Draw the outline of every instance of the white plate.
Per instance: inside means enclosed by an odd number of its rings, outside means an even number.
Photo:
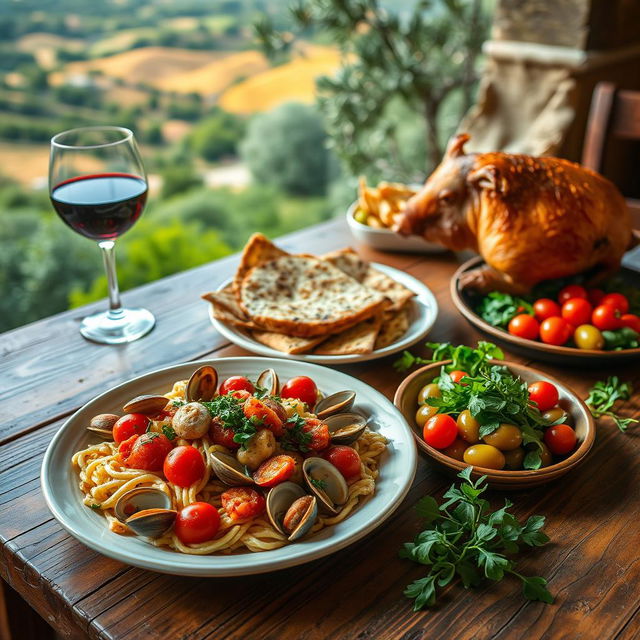
[[[402,502],[413,481],[417,457],[411,430],[400,413],[387,398],[363,382],[337,371],[305,363],[252,357],[218,359],[175,365],[141,376],[105,392],[84,406],[68,419],[51,441],[44,458],[41,473],[41,483],[46,502],[53,515],[69,533],[89,547],[105,555],[134,566],[170,574],[198,576],[231,576],[261,573],[298,565],[331,554],[365,536],[387,519]],[[352,388],[357,393],[356,404],[359,410],[372,415],[372,428],[383,434],[389,441],[387,452],[381,458],[380,472],[374,495],[361,502],[357,509],[341,523],[326,528],[311,537],[276,550],[256,553],[250,552],[226,556],[222,555],[194,556],[155,547],[139,538],[118,535],[109,531],[104,518],[83,505],[77,475],[71,466],[71,456],[94,439],[84,428],[95,414],[118,411],[127,400],[139,394],[168,392],[176,380],[187,379],[196,368],[204,363],[216,366],[221,378],[239,374],[254,378],[266,368],[274,367],[282,381],[303,374],[312,377],[324,394]]]
[[[291,359],[322,364],[338,364],[358,362],[381,358],[398,352],[408,348],[426,336],[435,322],[438,312],[437,302],[431,290],[424,284],[409,274],[389,266],[377,263],[372,263],[373,267],[415,292],[416,296],[409,302],[410,314],[408,329],[401,339],[384,348],[364,354],[341,355],[293,354],[283,353],[256,341],[244,330],[227,325],[214,318],[211,304],[209,308],[209,316],[213,325],[222,335],[235,344],[247,350],[264,356]],[[229,284],[230,279],[221,285],[220,290]]]

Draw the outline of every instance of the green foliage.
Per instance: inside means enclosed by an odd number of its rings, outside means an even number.
[[[483,298],[476,311],[485,321],[492,325],[504,328],[508,325],[511,319],[517,315],[522,313],[534,316],[534,311],[531,303],[519,297],[516,297],[506,293],[494,291],[489,293]]]
[[[636,419],[630,418],[624,418],[613,410],[614,404],[619,401],[623,402],[629,400],[633,392],[633,388],[630,382],[623,382],[616,376],[609,376],[606,381],[600,381],[596,382],[589,392],[586,403],[589,407],[592,414],[596,419],[605,416],[610,417],[622,432],[625,432],[630,424],[640,422]]]
[[[244,134],[245,130],[244,120],[230,113],[217,109],[212,115],[200,121],[193,130],[189,137],[189,145],[196,154],[209,161],[215,161],[228,156],[235,155],[237,151],[237,146]]]
[[[166,168],[161,172],[162,184],[162,198],[168,198],[176,194],[185,192],[197,187],[201,187],[203,183],[201,177],[193,168],[190,164],[184,164],[182,165],[172,165]]]
[[[314,108],[298,103],[287,103],[268,112],[256,115],[249,124],[246,137],[241,144],[240,149],[242,158],[248,165],[255,180],[260,183],[274,185],[291,194],[300,195],[321,195],[325,193],[329,182],[331,171],[331,162],[330,153],[326,146],[326,137],[321,118]]]
[[[446,360],[452,360],[452,364],[446,367],[446,371],[462,370],[472,375],[477,375],[481,370],[488,371],[488,359],[504,359],[504,353],[495,344],[483,341],[479,341],[476,348],[463,345],[454,346],[449,343],[426,343],[427,347],[433,350],[432,356],[429,360],[415,356],[406,350],[393,366],[399,371],[403,372],[417,364],[429,364]]]

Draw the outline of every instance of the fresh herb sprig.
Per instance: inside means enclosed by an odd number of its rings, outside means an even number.
[[[312,441],[312,434],[304,429],[306,422],[305,418],[296,413],[288,418],[285,424],[285,431],[281,441],[281,445],[283,449],[288,450],[299,451],[305,453],[310,451],[309,443]]]
[[[639,423],[639,420],[630,417],[626,418],[619,415],[613,409],[614,404],[618,401],[625,401],[630,399],[633,389],[630,382],[621,382],[617,376],[609,376],[606,381],[599,381],[594,384],[589,393],[586,403],[589,407],[592,414],[595,418],[606,416],[612,419],[621,432],[625,432],[631,423]]]
[[[223,428],[228,429],[232,429],[234,432],[233,441],[243,446],[257,431],[257,424],[245,416],[243,411],[241,402],[232,395],[219,395],[209,402],[202,402],[209,412],[212,417],[217,417],[222,423]]]
[[[485,366],[488,359],[504,359],[504,352],[494,344],[484,341],[479,341],[476,348],[463,345],[454,346],[449,343],[439,343],[427,342],[426,346],[433,351],[431,359],[426,359],[416,356],[405,350],[401,357],[393,365],[398,371],[403,372],[418,364],[429,364],[445,360],[453,360],[452,364],[447,367],[447,371],[458,369],[464,370],[471,375],[475,375],[481,367]]]
[[[512,318],[519,314],[534,315],[533,305],[530,302],[522,298],[513,296],[502,292],[494,291],[488,293],[483,299],[476,309],[476,312],[487,322],[493,326],[505,328]]]
[[[470,479],[472,467],[468,467],[457,475],[463,480],[459,485],[453,484],[443,496],[445,502],[439,505],[431,495],[423,498],[417,503],[417,512],[425,519],[426,527],[411,543],[405,543],[400,552],[400,556],[430,567],[426,576],[411,583],[404,592],[407,597],[414,600],[414,611],[436,604],[438,587],[442,588],[459,576],[465,588],[480,586],[484,578],[500,582],[508,573],[522,580],[524,598],[552,604],[554,599],[546,587],[547,582],[544,578],[536,576],[524,576],[516,570],[516,562],[507,556],[517,553],[522,545],[533,547],[542,546],[550,540],[542,530],[545,522],[544,516],[532,516],[523,524],[507,510],[513,505],[507,500],[502,508],[492,512],[488,501],[480,497],[487,487],[485,475],[474,482]]]

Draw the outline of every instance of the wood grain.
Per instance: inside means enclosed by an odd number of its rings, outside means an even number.
[[[552,544],[522,556],[522,571],[546,576],[557,603],[552,606],[524,601],[517,582],[509,580],[466,593],[458,583],[447,588],[438,607],[430,611],[414,613],[402,593],[406,585],[423,574],[421,568],[397,557],[398,547],[415,536],[421,525],[412,507],[425,493],[439,497],[451,481],[421,458],[416,479],[407,498],[388,521],[363,540],[331,556],[306,565],[266,575],[227,579],[202,579],[167,576],[130,567],[93,552],[68,535],[51,516],[42,497],[39,479],[41,459],[51,438],[71,411],[94,394],[145,369],[135,358],[151,357],[155,367],[205,355],[215,357],[247,354],[219,338],[198,311],[201,285],[224,268],[209,264],[189,287],[176,276],[183,313],[159,306],[159,340],[153,342],[154,354],[143,350],[113,358],[109,349],[97,352],[111,362],[86,373],[94,346],[64,334],[69,326],[68,314],[11,333],[7,352],[13,364],[1,364],[12,385],[12,396],[32,372],[46,387],[31,410],[26,402],[13,410],[15,428],[0,447],[0,575],[61,634],[69,638],[140,639],[152,637],[237,639],[371,639],[605,638],[634,638],[640,631],[640,562],[637,557],[640,510],[640,439],[632,432],[624,436],[608,421],[600,421],[595,445],[585,464],[550,486],[509,494],[521,518],[533,513],[546,514]],[[474,343],[480,336],[456,313],[448,293],[449,279],[461,260],[453,257],[384,256],[383,260],[427,282],[439,300],[440,314],[429,340]],[[380,361],[335,367],[368,382],[391,398],[403,376],[392,369],[393,356]],[[581,371],[536,364],[538,368],[564,380],[584,397],[593,381],[616,371]],[[49,347],[38,339],[46,327],[53,335],[64,336],[73,354],[57,369]],[[340,222],[321,227],[332,236],[321,241],[328,249],[344,246]],[[624,409],[629,415],[640,413],[640,399],[637,393]],[[639,385],[640,373],[637,369],[623,373]],[[505,498],[499,491],[489,496],[496,506]],[[139,292],[148,297],[163,281]],[[71,390],[69,375],[84,380]],[[24,368],[18,353],[29,354]],[[317,231],[307,230],[307,238],[320,236]],[[169,325],[182,321],[182,332]],[[232,270],[234,258],[222,265]]]

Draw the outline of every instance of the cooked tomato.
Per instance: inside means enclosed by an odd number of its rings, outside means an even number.
[[[567,301],[573,298],[578,298],[587,299],[588,296],[585,288],[579,285],[569,285],[560,290],[558,296],[558,300],[561,305]]]
[[[522,338],[533,340],[537,339],[539,334],[540,326],[538,322],[534,317],[527,314],[521,314],[512,318],[508,325],[508,332],[513,335]]]
[[[454,441],[458,434],[458,428],[456,422],[451,416],[444,414],[438,414],[426,421],[423,430],[423,438],[426,443],[437,449],[444,449],[450,446]]]
[[[603,335],[595,326],[588,324],[584,324],[577,327],[573,337],[575,342],[579,349],[598,350],[602,350],[605,345],[605,341]]]
[[[564,345],[569,339],[573,332],[572,326],[563,318],[559,317],[552,317],[544,320],[540,326],[540,338],[544,343],[554,345]]]
[[[561,308],[554,300],[547,298],[540,298],[533,305],[536,318],[540,321],[542,321],[550,317],[556,317],[561,315]]]
[[[219,391],[219,395],[227,395],[232,392],[241,390],[249,392],[251,395],[256,389],[249,379],[243,376],[231,376],[224,381],[220,386]]]
[[[256,397],[251,396],[244,402],[243,409],[244,415],[258,427],[262,426],[271,430],[277,437],[282,436],[284,432],[283,421],[272,408]]]
[[[219,530],[220,522],[220,516],[216,508],[211,504],[204,502],[196,502],[181,509],[178,513],[175,521],[174,528],[175,533],[183,544],[199,544],[213,539]]]
[[[306,376],[297,376],[286,382],[282,389],[280,394],[282,398],[293,398],[304,402],[311,410],[317,401],[318,391],[315,382],[310,378]]]
[[[222,493],[221,498],[223,507],[231,519],[235,521],[240,521],[254,518],[262,514],[265,510],[265,498],[257,491],[248,487],[233,487]]]
[[[360,477],[361,473],[361,462],[359,454],[351,447],[343,445],[334,445],[325,451],[321,456],[336,467],[346,479]]]
[[[555,385],[545,381],[538,381],[529,385],[528,389],[530,401],[535,402],[538,409],[542,412],[546,411],[556,406],[559,400],[559,394]]]
[[[215,444],[221,445],[230,449],[238,449],[241,445],[233,440],[235,434],[234,430],[230,428],[225,428],[220,418],[216,417],[212,419],[209,435],[212,441]]]
[[[313,418],[307,418],[302,429],[305,433],[309,433],[311,436],[311,440],[305,445],[310,449],[316,451],[320,451],[327,448],[330,443],[330,433],[327,425],[319,419]]]
[[[171,441],[163,434],[152,432],[134,436],[121,443],[118,452],[120,459],[124,465],[130,468],[141,469],[149,471],[158,471],[162,470],[165,457],[173,447]]]
[[[571,427],[565,424],[559,424],[547,428],[544,435],[544,442],[552,453],[556,455],[564,455],[572,451],[575,447],[577,439],[575,432]]]
[[[627,298],[623,294],[617,293],[609,293],[602,298],[600,304],[609,305],[613,306],[616,309],[622,314],[626,314],[629,309],[629,303]]]
[[[595,307],[601,304],[601,300],[605,297],[605,292],[601,289],[595,288],[591,288],[593,289],[589,289],[587,293],[589,302]]]
[[[118,444],[128,439],[134,435],[139,435],[145,432],[150,422],[149,418],[145,415],[137,413],[123,415],[113,426],[113,439]]]
[[[640,334],[640,316],[633,314],[623,314],[620,319],[624,327],[630,328]]]
[[[461,379],[468,375],[466,372],[459,370],[455,370],[448,373],[454,383],[460,383]]]
[[[285,455],[277,455],[263,462],[253,474],[253,478],[256,484],[263,487],[271,487],[281,483],[287,480],[293,475],[295,468],[295,461],[291,456]]]
[[[613,305],[602,304],[593,310],[592,317],[592,324],[601,330],[614,330],[622,327],[621,314],[619,310]]]
[[[163,471],[166,478],[169,482],[181,487],[189,487],[204,477],[205,471],[205,464],[202,455],[198,449],[190,445],[174,447],[165,457],[163,465]]]
[[[253,394],[246,390],[242,389],[239,390],[231,391],[230,394],[233,397],[239,400],[243,401],[250,397]]]
[[[577,326],[589,323],[591,319],[592,308],[590,304],[587,300],[580,298],[571,298],[563,304],[561,313],[563,318],[568,322],[574,326]]]

